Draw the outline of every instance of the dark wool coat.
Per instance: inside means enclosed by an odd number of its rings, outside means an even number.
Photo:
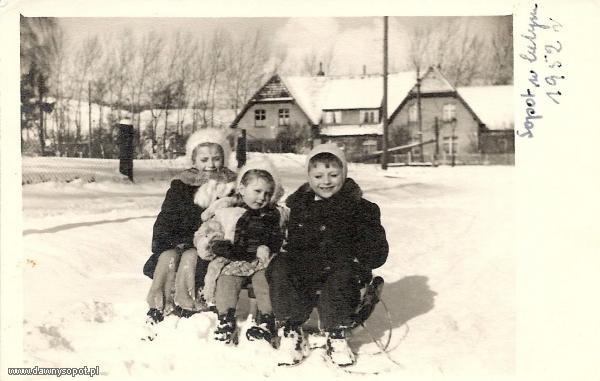
[[[226,240],[217,240],[211,244],[211,249],[214,254],[228,259],[234,261],[252,261],[256,259],[256,254],[258,246],[263,245],[269,247],[271,253],[278,253],[281,247],[283,240],[283,236],[280,225],[281,215],[279,211],[274,207],[269,207],[258,210],[254,210],[244,205],[239,207],[222,209],[215,213],[215,219],[223,225],[228,226],[235,227],[233,242]],[[231,221],[222,221],[224,218]]]
[[[177,248],[182,251],[194,247],[193,242],[194,234],[202,223],[201,214],[205,209],[194,202],[198,190],[211,179],[227,182],[235,181],[236,174],[226,168],[218,172],[207,172],[203,173],[194,168],[182,172],[172,180],[170,187],[167,192],[159,213],[153,227],[152,248],[152,254],[144,266],[143,273],[152,279],[159,255],[166,250]]]
[[[362,198],[362,192],[357,184],[349,177],[339,192],[328,199],[315,200],[315,194],[307,183],[303,185],[294,193],[288,197],[286,203],[290,210],[290,217],[288,227],[288,236],[286,250],[290,255],[299,257],[306,264],[308,269],[317,269],[338,264],[358,261],[361,268],[367,271],[379,267],[385,263],[388,253],[388,245],[384,229],[380,221],[380,211],[378,206]]]

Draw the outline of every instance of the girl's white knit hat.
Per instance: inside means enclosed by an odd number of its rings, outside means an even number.
[[[229,161],[231,151],[231,147],[227,138],[228,136],[226,129],[209,128],[205,128],[197,131],[190,135],[186,143],[186,159],[189,165],[194,165],[193,158],[192,156],[195,148],[201,144],[206,143],[212,143],[217,144],[222,147],[224,155],[224,164],[231,168]],[[234,164],[233,168],[235,168]]]
[[[265,156],[250,159],[240,170],[237,177],[237,186],[239,190],[241,180],[245,173],[251,170],[263,170],[269,173],[273,178],[275,184],[274,188],[273,195],[270,201],[270,204],[274,205],[280,200],[284,193],[284,190],[282,184],[281,179],[277,170],[271,161]]]

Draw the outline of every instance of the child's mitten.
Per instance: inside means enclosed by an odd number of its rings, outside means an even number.
[[[261,245],[257,247],[256,254],[257,259],[262,263],[267,263],[270,259],[271,254],[270,251],[269,247],[265,245]]]

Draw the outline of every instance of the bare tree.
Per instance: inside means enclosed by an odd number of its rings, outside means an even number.
[[[40,17],[29,18],[21,16],[20,22],[21,44],[20,48],[21,80],[21,106],[22,118],[21,129],[26,129],[35,126],[38,130],[41,154],[44,155],[45,145],[44,112],[50,112],[49,104],[46,98],[50,91],[50,79],[56,70],[57,58],[60,56],[63,44],[63,34],[55,19]]]
[[[422,73],[430,66],[438,66],[453,86],[463,86],[470,85],[476,82],[489,82],[488,74],[485,68],[487,64],[486,56],[489,49],[483,38],[477,34],[467,18],[437,18],[408,23],[406,27],[409,49],[407,66]]]
[[[225,55],[226,68],[225,66],[226,92],[228,101],[236,115],[257,88],[263,83],[266,76],[266,70],[264,57],[269,56],[269,50],[260,30],[257,30],[253,35],[248,35],[228,45]]]
[[[77,102],[76,127],[76,142],[80,143],[81,135],[81,128],[82,118],[81,107],[85,91],[88,87],[88,84],[92,77],[93,72],[98,65],[102,52],[100,42],[98,36],[90,36],[84,40],[76,55],[74,78],[76,79],[76,88],[75,95]]]
[[[496,85],[503,85],[512,84],[513,80],[513,43],[511,18],[507,18],[498,26],[493,35],[490,42],[491,46],[488,63],[488,75],[491,80],[491,84]]]
[[[141,139],[141,112],[145,105],[150,105],[151,101],[148,95],[152,92],[157,77],[160,71],[160,60],[164,44],[164,39],[154,31],[148,31],[135,46],[135,55],[133,58],[132,99],[137,115],[137,119],[132,121],[136,127],[136,133],[140,149],[143,145],[143,139]],[[151,137],[154,145],[155,141],[155,125],[153,125]],[[135,118],[135,113],[131,118]]]

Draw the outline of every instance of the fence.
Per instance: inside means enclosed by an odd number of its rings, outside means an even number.
[[[22,157],[22,184],[32,184],[51,181],[64,182],[71,182],[77,180],[85,182],[106,181],[120,181],[129,182],[128,178],[119,173],[119,160],[113,159],[79,159],[55,157]],[[186,161],[181,159],[167,160],[134,160],[134,182],[155,181],[168,181],[180,171],[186,167]]]
[[[457,155],[453,158],[449,155],[443,155],[434,160],[434,156],[430,155],[424,157],[424,162],[422,163],[418,161],[418,157],[411,157],[411,154],[398,154],[390,155],[390,163],[406,165],[421,165],[425,164],[452,165],[454,159],[454,165],[515,165],[515,153],[507,153],[505,154],[461,154]]]

